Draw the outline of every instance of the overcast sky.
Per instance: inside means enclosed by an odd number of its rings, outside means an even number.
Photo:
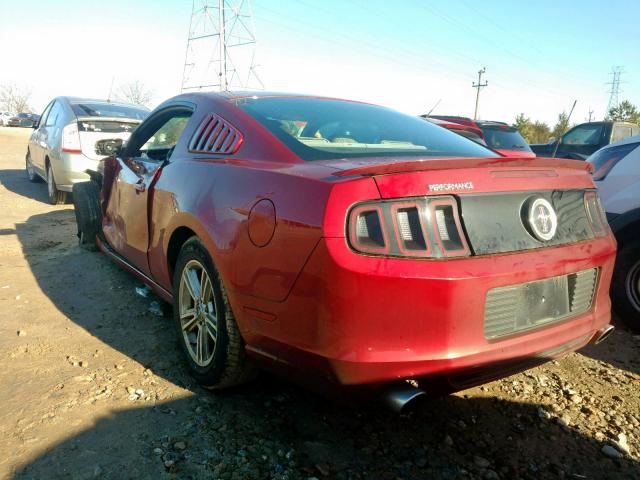
[[[392,2],[385,0],[301,0],[297,1],[253,0],[253,8],[260,78],[267,89],[337,96],[384,104],[412,114],[425,113],[441,100],[434,113],[472,116],[476,91],[470,87],[480,67],[486,67],[489,86],[481,92],[480,117],[511,122],[519,112],[552,123],[563,109],[568,111],[574,99],[579,100],[572,121],[585,121],[590,107],[600,119],[607,105],[611,66],[624,65],[621,97],[640,105],[640,0],[591,1],[538,0],[534,2],[451,0],[408,0]],[[62,94],[106,98],[113,78],[116,85],[138,79],[155,92],[154,104],[180,92],[191,9],[190,0],[117,0],[103,1],[0,0],[0,83],[16,83],[32,89],[32,105],[39,112],[52,97]]]

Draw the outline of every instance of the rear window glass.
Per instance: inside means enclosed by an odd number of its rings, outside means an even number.
[[[517,150],[531,152],[530,147],[521,135],[518,130],[512,128],[490,127],[481,127],[487,144],[490,147],[494,149]]]
[[[462,130],[451,130],[453,131],[459,135],[463,137],[467,138],[473,141],[482,145],[486,145],[486,144],[485,140],[476,133],[472,131]]]
[[[339,100],[311,98],[245,98],[237,101],[238,106],[257,120],[301,158],[308,161],[327,159],[386,156],[443,157],[496,157],[495,153],[479,145],[469,141],[447,130],[438,127],[420,118],[407,115],[379,106]]]
[[[107,121],[99,121],[82,121],[78,122],[78,127],[79,131],[86,132],[118,133],[131,132],[137,127],[139,123],[135,122]]]
[[[592,123],[576,126],[562,137],[562,143],[572,145],[597,145],[600,143],[600,139],[602,135],[602,129],[603,125],[600,123]]]
[[[108,103],[90,102],[73,103],[71,106],[76,116],[81,117],[101,117],[124,118],[129,118],[143,120],[149,115],[149,111],[142,107],[133,106]]]
[[[604,148],[596,152],[586,160],[594,166],[593,180],[603,180],[611,170],[619,161],[630,153],[640,145],[640,143],[630,143],[622,145]]]

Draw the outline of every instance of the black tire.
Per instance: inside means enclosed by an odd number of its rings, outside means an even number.
[[[25,168],[27,176],[30,182],[38,183],[42,181],[41,177],[36,173],[33,167],[31,156],[29,151],[28,151],[25,158]]]
[[[50,163],[47,163],[47,182],[49,202],[53,205],[64,204],[66,201],[66,192],[58,190]]]
[[[222,389],[246,383],[255,377],[256,369],[247,357],[244,348],[244,342],[239,331],[220,276],[214,265],[210,255],[198,237],[192,237],[183,246],[178,257],[173,280],[174,302],[174,320],[181,349],[188,364],[192,376],[204,387],[212,389]],[[198,312],[196,303],[188,292],[186,281],[182,281],[185,270],[196,271],[196,278],[205,286],[207,280],[203,281],[202,270],[204,269],[211,283],[211,290],[201,289],[212,294],[206,298],[200,297],[200,305],[204,305],[204,313],[199,317],[195,314],[183,322],[193,327],[184,331],[180,313],[182,308],[193,304],[193,311]],[[209,352],[213,338],[203,333],[208,354],[202,356],[210,356],[210,361],[197,363],[192,336],[196,336],[196,344],[202,332],[206,332],[206,321],[213,317],[206,317],[213,312],[216,319],[217,331],[212,353]]]
[[[101,224],[102,220],[100,202],[99,198],[100,192],[100,187],[93,181],[75,183],[72,190],[73,194],[73,201],[78,231],[79,245],[83,248],[92,251],[98,251],[98,246],[96,240],[97,236],[101,234]]]
[[[635,241],[626,244],[619,248],[612,280],[611,295],[614,309],[616,313],[629,327],[640,333],[640,242]]]

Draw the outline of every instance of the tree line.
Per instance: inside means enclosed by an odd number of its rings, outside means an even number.
[[[569,125],[569,121],[567,113],[563,111],[558,117],[556,124],[551,128],[547,123],[539,121],[533,121],[523,113],[517,115],[512,126],[517,128],[528,143],[533,144],[547,143],[561,136],[571,127],[576,124]],[[604,120],[631,122],[640,125],[640,109],[627,100],[624,100],[616,106],[610,109]]]
[[[0,85],[0,111],[7,111],[15,114],[20,113],[35,113],[30,105],[32,92],[30,88],[13,84]],[[142,82],[136,80],[128,83],[122,84],[114,91],[114,100],[119,101],[146,106],[150,106],[154,96],[154,92],[146,87]]]

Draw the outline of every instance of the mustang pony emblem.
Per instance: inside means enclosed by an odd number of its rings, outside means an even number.
[[[557,229],[557,216],[555,211],[550,202],[543,198],[537,198],[529,204],[527,219],[531,232],[536,239],[543,241],[549,241],[554,237]]]

